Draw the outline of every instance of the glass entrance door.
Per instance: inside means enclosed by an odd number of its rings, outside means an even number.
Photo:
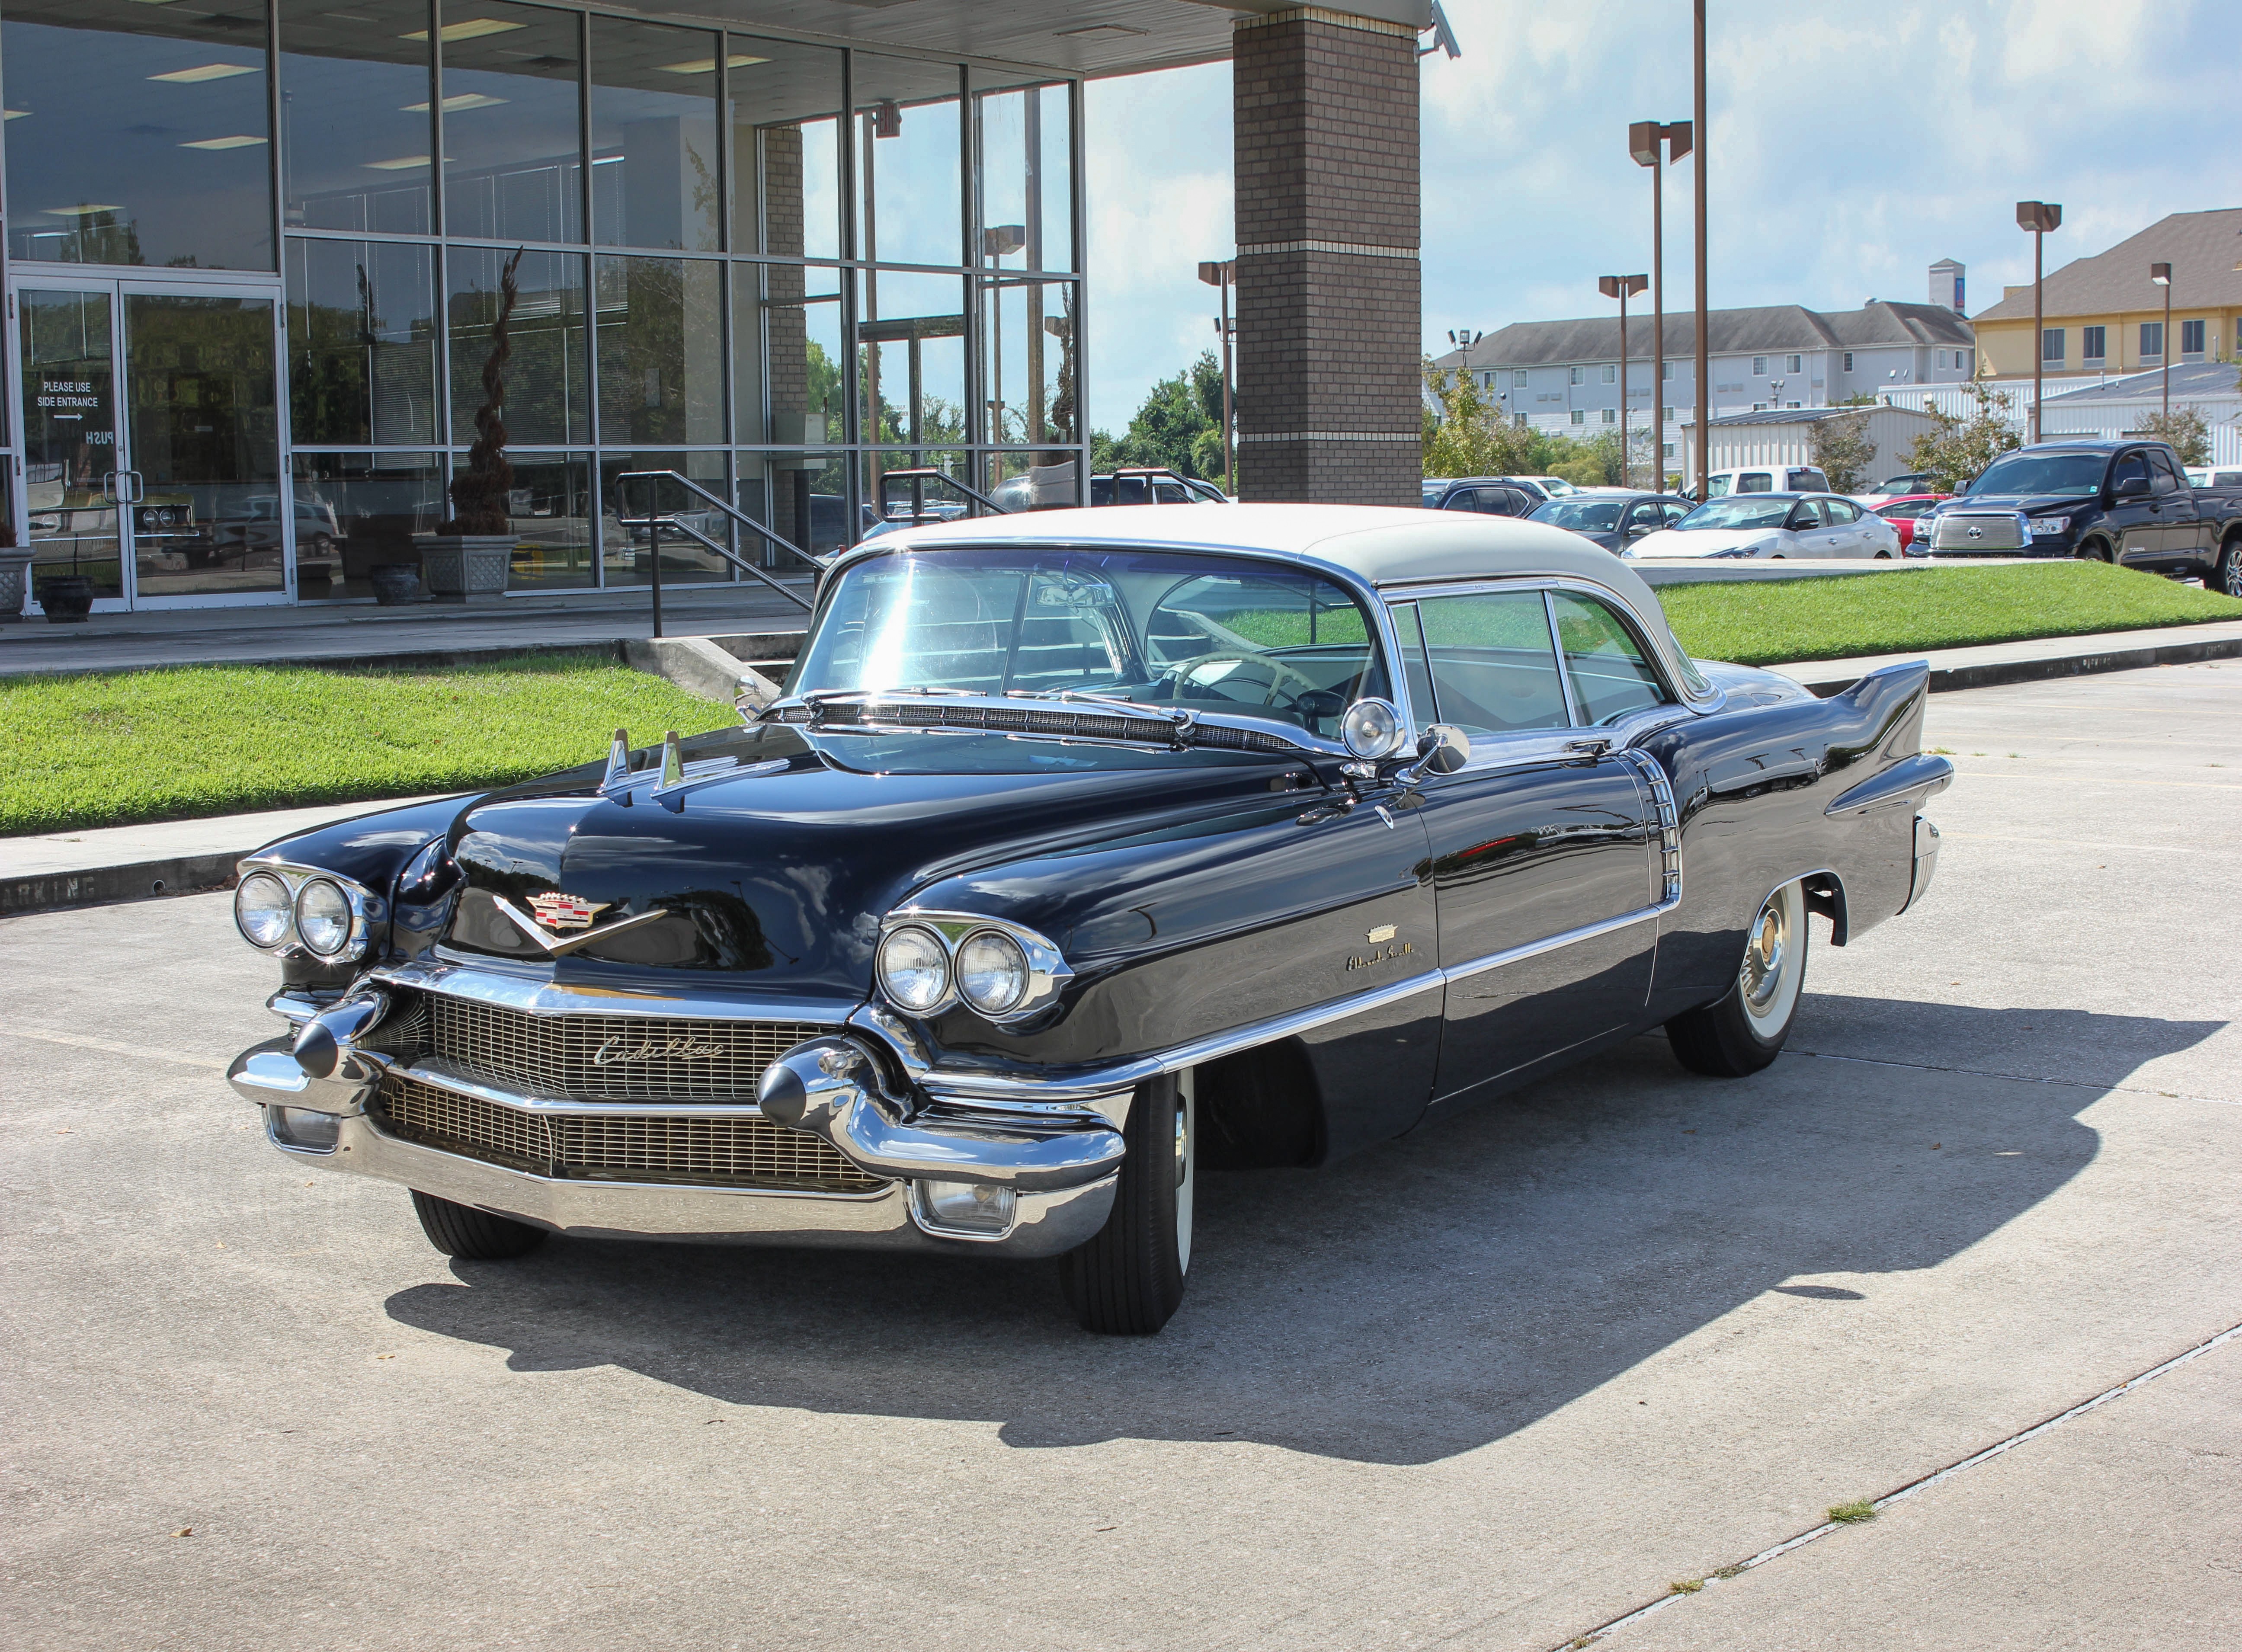
[[[275,295],[255,289],[159,290],[131,281],[63,287],[26,279],[16,293],[24,413],[26,514],[35,556],[34,582],[74,573],[91,578],[97,601],[144,607],[184,599],[198,602],[285,600],[290,585],[291,527],[280,467]]]

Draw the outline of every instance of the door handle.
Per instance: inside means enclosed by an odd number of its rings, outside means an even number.
[[[144,500],[144,478],[136,469],[117,473],[119,476],[130,478],[131,494],[123,503],[138,504]]]
[[[1614,742],[1608,737],[1590,737],[1566,742],[1564,748],[1566,751],[1590,757],[1600,757],[1611,750]]]

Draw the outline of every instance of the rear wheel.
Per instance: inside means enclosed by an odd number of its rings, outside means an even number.
[[[523,1255],[542,1244],[547,1234],[543,1229],[413,1190],[411,1196],[415,1212],[430,1243],[442,1253],[466,1260],[505,1260]]]
[[[1786,1042],[1800,997],[1806,970],[1808,941],[1806,899],[1802,883],[1794,882],[1770,894],[1750,925],[1735,984],[1721,1000],[1680,1015],[1665,1024],[1675,1055],[1687,1069],[1709,1076],[1739,1078],[1761,1071],[1772,1063]]]
[[[2242,599],[2242,534],[2229,540],[2223,548],[2210,575],[2204,581],[2205,588],[2221,593],[2230,597]]]
[[[1084,1329],[1104,1334],[1143,1335],[1158,1332],[1179,1306],[1187,1279],[1191,1246],[1196,1160],[1194,1086],[1186,1074],[1151,1080],[1137,1090],[1123,1133],[1127,1147],[1112,1209],[1105,1226],[1091,1240],[1060,1259],[1061,1284],[1067,1300]]]
[[[2082,560],[2099,561],[2107,563],[2113,563],[2115,559],[2111,548],[2105,542],[2093,539],[2083,544],[2077,554]]]

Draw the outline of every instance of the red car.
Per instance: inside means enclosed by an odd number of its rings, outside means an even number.
[[[1943,494],[1906,494],[1874,506],[1875,513],[1891,521],[1898,534],[1903,554],[1911,547],[1916,520],[1950,495]]]

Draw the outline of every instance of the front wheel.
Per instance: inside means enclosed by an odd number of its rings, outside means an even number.
[[[1674,1053],[1686,1068],[1708,1076],[1742,1078],[1769,1066],[1786,1042],[1802,993],[1808,953],[1807,908],[1802,883],[1794,881],[1769,896],[1749,928],[1736,982],[1722,999],[1675,1017],[1665,1024]]]
[[[2242,536],[2229,540],[2223,548],[2210,575],[2204,580],[2205,588],[2223,594],[2232,598],[2242,599]]]
[[[1153,1079],[1138,1088],[1123,1132],[1126,1151],[1109,1221],[1092,1239],[1059,1258],[1062,1289],[1084,1329],[1104,1334],[1144,1335],[1158,1332],[1181,1304],[1191,1257],[1196,1167],[1194,1087],[1191,1073]]]
[[[442,1253],[466,1260],[503,1260],[520,1257],[542,1244],[547,1235],[543,1229],[413,1190],[411,1196],[415,1212],[429,1242]]]

